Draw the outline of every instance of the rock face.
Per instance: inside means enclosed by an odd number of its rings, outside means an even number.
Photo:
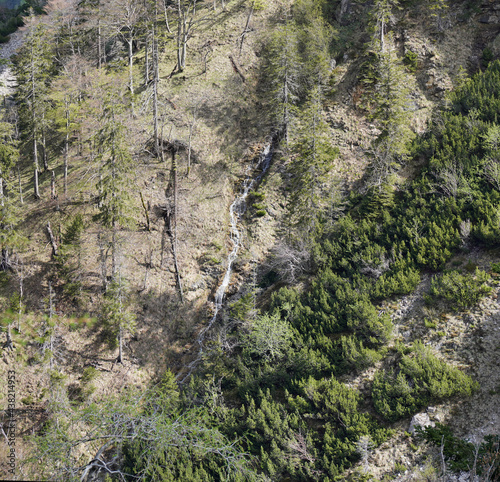
[[[9,64],[4,65],[0,65],[0,98],[4,96],[9,96],[13,94],[16,84],[16,80]],[[9,42],[0,46],[0,59],[9,59],[21,47],[23,40],[24,32],[19,30],[11,34]]]
[[[414,434],[416,426],[420,426],[424,428],[428,426],[430,426],[434,427],[435,423],[431,421],[429,415],[426,413],[421,413],[414,415],[411,421],[408,432],[411,434]]]
[[[500,33],[493,41],[491,44],[490,49],[491,47],[492,53],[496,56],[500,56]]]
[[[479,22],[487,24],[497,24],[499,21],[499,17],[496,15],[484,14],[486,15],[481,16],[479,20]]]

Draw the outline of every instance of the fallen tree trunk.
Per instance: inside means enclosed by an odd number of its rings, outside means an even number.
[[[47,222],[46,230],[50,240],[50,242],[52,246],[52,254],[53,256],[57,256],[58,252],[58,248],[53,233],[51,229],[50,222]]]
[[[229,54],[229,58],[233,67],[233,69],[239,76],[243,82],[246,82],[246,78],[243,73],[241,69],[241,68],[231,54],[230,56]]]

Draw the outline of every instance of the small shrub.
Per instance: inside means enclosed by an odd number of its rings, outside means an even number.
[[[82,402],[87,399],[95,392],[96,388],[92,382],[98,376],[99,372],[96,368],[90,366],[84,369],[81,380],[81,387],[75,387],[75,400]]]
[[[484,67],[486,68],[493,59],[494,57],[492,50],[488,47],[487,47],[483,50],[482,55],[482,62]]]
[[[263,201],[265,197],[265,195],[266,194],[255,191],[251,191],[249,194],[249,196],[250,196],[257,200]]]
[[[203,264],[213,265],[217,265],[220,264],[220,261],[216,256],[209,253],[207,253],[202,257]]]
[[[436,328],[436,323],[426,318],[424,319],[424,323],[426,327],[427,328],[432,329]]]
[[[492,263],[491,266],[491,270],[496,273],[500,273],[500,263]]]
[[[221,250],[223,246],[219,242],[215,241],[211,241],[213,242],[211,243],[214,248],[219,251]]]
[[[258,217],[262,217],[266,215],[267,214],[266,210],[260,210],[256,211],[255,215]]]
[[[477,264],[469,260],[465,266],[464,267],[464,268],[467,272],[472,273],[478,268]]]
[[[473,443],[466,441],[454,436],[450,428],[444,424],[437,423],[434,428],[429,426],[425,428],[419,427],[416,428],[417,437],[422,438],[434,445],[438,447],[443,447],[443,454],[450,469],[457,472],[462,471],[469,471],[474,464],[479,475],[489,471],[490,478],[487,480],[497,480],[500,457],[499,445],[500,441],[500,436],[487,435],[477,450]],[[477,455],[477,461],[474,460]]]
[[[339,340],[334,344],[334,348],[338,355],[335,364],[340,371],[357,370],[357,371],[365,369],[372,365],[381,359],[383,355],[380,352],[364,347],[362,342],[353,336],[341,336]]]
[[[29,397],[25,397],[21,399],[21,402],[25,405],[32,405],[34,402],[33,396],[31,395],[27,396]]]
[[[449,365],[432,354],[429,348],[424,346],[421,342],[417,342],[408,353],[402,355],[397,367],[388,370],[380,371],[375,375],[372,390],[372,395],[375,409],[387,420],[394,421],[413,414],[423,407],[427,406],[432,400],[440,400],[456,395],[469,395],[477,388],[477,384],[469,377],[456,368]]]
[[[99,373],[97,369],[91,366],[90,366],[86,368],[85,368],[82,375],[82,379],[81,380],[83,384],[87,384],[94,380],[98,375],[98,373]]]
[[[433,279],[431,283],[430,295],[434,298],[441,298],[455,305],[462,309],[474,306],[483,297],[491,293],[492,289],[486,284],[491,278],[486,272],[476,268],[474,274],[469,273],[463,274],[457,271],[451,271]]]
[[[417,71],[418,65],[418,56],[415,52],[408,50],[405,54],[403,61],[403,62],[406,66],[410,72],[414,73]]]

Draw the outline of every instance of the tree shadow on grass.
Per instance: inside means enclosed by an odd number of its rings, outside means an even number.
[[[207,100],[200,109],[200,115],[209,127],[215,131],[222,140],[221,150],[233,157],[239,151],[238,147],[262,140],[271,129],[271,124],[268,111],[261,102],[256,99],[253,87],[244,83],[235,75],[227,80],[221,88],[224,95]]]

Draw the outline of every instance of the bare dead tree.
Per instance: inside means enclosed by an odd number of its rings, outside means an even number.
[[[168,17],[168,9],[170,9],[170,6],[167,5],[167,1],[169,0],[163,0],[164,12],[164,14],[165,26],[168,33],[172,33],[171,29],[170,28]]]
[[[307,271],[310,260],[310,252],[305,245],[303,246],[299,245],[295,247],[285,243],[279,243],[271,249],[270,257],[266,264],[269,269],[276,272],[280,278],[292,284],[296,282],[299,275]]]
[[[196,14],[197,0],[177,0],[178,21],[177,38],[177,70],[181,73],[185,67],[187,43],[191,36]]]
[[[98,232],[97,237],[97,242],[99,250],[99,261],[103,291],[106,292],[108,284],[107,273],[107,261],[109,254],[110,247],[109,243],[106,243],[102,236],[102,232]]]
[[[357,443],[356,450],[359,455],[360,455],[364,473],[368,473],[369,469],[369,464],[370,452],[373,447],[373,444],[370,439],[369,435],[364,435],[360,437]]]
[[[146,228],[149,233],[151,230],[150,220],[149,211],[150,211],[149,206],[149,202],[148,200],[148,205],[147,207],[141,190],[140,193],[139,191],[142,206],[145,214],[146,222]]]
[[[58,254],[58,247],[54,236],[51,228],[50,221],[48,221],[46,226],[46,230],[52,247],[52,256],[57,256]]]
[[[246,23],[242,33],[240,35],[240,40],[239,53],[238,57],[241,57],[242,50],[245,38],[247,34],[251,31],[250,27],[250,23],[254,12],[255,5],[255,1],[252,1],[250,7],[249,12],[247,16]]]
[[[241,67],[239,65],[232,55],[229,55],[229,59],[232,65],[233,69],[238,75],[244,84],[246,82],[246,78],[242,71]]]
[[[311,453],[306,438],[302,432],[299,432],[293,435],[295,437],[288,442],[288,449],[290,450],[292,458],[298,458],[305,461],[312,463],[316,461],[315,457]]]

